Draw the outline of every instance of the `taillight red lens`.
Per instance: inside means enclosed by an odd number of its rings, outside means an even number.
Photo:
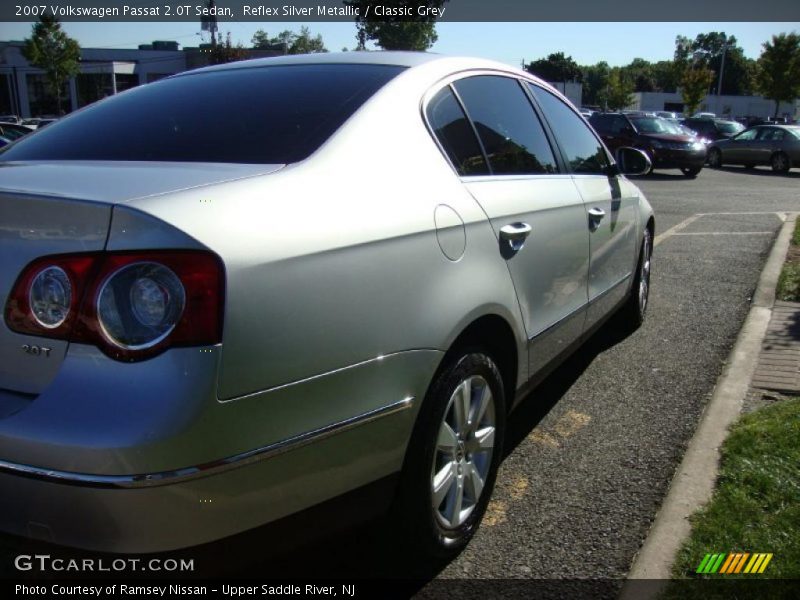
[[[117,253],[99,253],[53,256],[38,259],[26,267],[13,288],[6,307],[6,321],[10,329],[19,332],[97,345],[108,355],[119,360],[139,360],[155,355],[172,346],[210,345],[221,342],[224,298],[224,272],[220,259],[211,253],[192,251],[144,251]]]

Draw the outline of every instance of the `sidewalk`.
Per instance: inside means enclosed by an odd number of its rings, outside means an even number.
[[[758,364],[752,382],[752,387],[760,390],[775,391],[785,394],[796,395],[800,394],[800,303],[793,302],[775,301],[771,319],[763,342]]]
[[[668,580],[676,553],[691,531],[689,517],[709,501],[714,490],[719,464],[719,449],[727,435],[729,426],[738,418],[747,397],[772,392],[784,394],[800,394],[800,303],[775,301],[775,289],[788,249],[797,215],[787,215],[760,277],[750,310],[730,355],[727,365],[719,379],[713,395],[702,416],[698,427],[676,472],[669,491],[645,541],[634,561],[628,575],[629,581],[647,579]],[[626,584],[620,595],[621,600],[641,600],[643,588]],[[652,585],[643,596],[656,597],[661,588]]]

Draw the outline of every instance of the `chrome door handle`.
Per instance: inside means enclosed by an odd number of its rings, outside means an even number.
[[[531,226],[529,224],[522,222],[515,222],[517,223],[512,223],[505,226],[500,229],[500,237],[506,240],[512,241],[513,240],[522,240],[526,239],[532,230]]]
[[[602,209],[595,207],[588,210],[588,213],[591,218],[598,221],[602,219],[606,214]]]
[[[523,222],[515,222],[502,227],[499,232],[500,241],[507,243],[508,249],[515,253],[522,249],[525,241],[532,231],[532,227],[528,224]]]
[[[598,229],[600,222],[606,215],[605,211],[596,207],[592,207],[594,208],[588,209],[589,221],[589,225],[590,231],[594,232]]]

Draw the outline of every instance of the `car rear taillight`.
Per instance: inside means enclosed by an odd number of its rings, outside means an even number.
[[[141,251],[143,252],[93,253],[52,256],[37,259],[25,268],[15,284],[7,302],[5,316],[8,327],[16,332],[96,345],[112,358],[129,361],[142,360],[173,346],[191,346],[215,344],[221,341],[224,286],[223,267],[218,257],[208,252],[188,251]]]

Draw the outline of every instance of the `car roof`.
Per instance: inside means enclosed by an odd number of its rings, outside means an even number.
[[[200,73],[229,70],[289,65],[340,64],[364,64],[398,66],[411,68],[424,65],[428,65],[443,76],[450,72],[464,71],[478,69],[497,70],[536,81],[548,89],[563,97],[563,95],[551,85],[535,75],[503,63],[487,59],[463,56],[455,56],[423,52],[399,51],[352,51],[344,52],[288,55],[239,61],[181,72],[170,77],[175,78],[191,76]]]
[[[433,53],[392,51],[353,51],[351,52],[320,53],[288,55],[239,61],[192,70],[179,73],[175,77],[190,75],[201,72],[246,68],[286,65],[325,64],[368,64],[412,67],[435,61],[446,61],[458,58]]]

